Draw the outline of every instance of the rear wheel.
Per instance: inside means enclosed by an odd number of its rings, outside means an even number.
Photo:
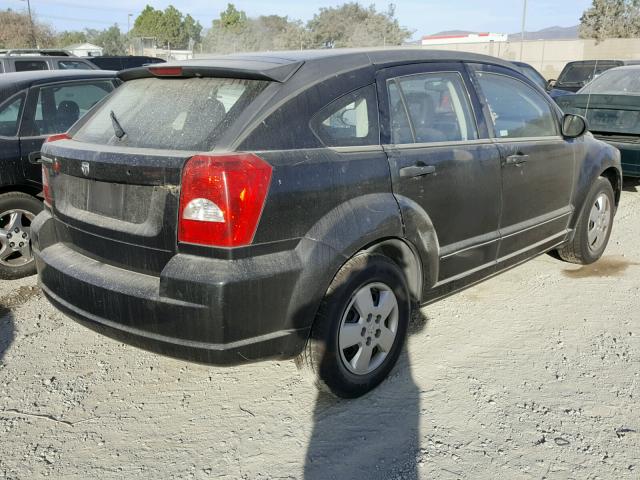
[[[576,226],[576,230],[573,240],[557,250],[559,257],[568,262],[586,265],[597,261],[602,255],[609,241],[615,210],[614,192],[610,182],[605,178],[599,177],[594,183],[589,193],[579,220]]]
[[[344,398],[353,398],[363,395],[382,382],[396,363],[404,342],[411,310],[407,286],[402,272],[396,264],[385,256],[362,254],[351,259],[341,268],[330,286],[320,307],[313,326],[310,338],[303,352],[296,361],[299,366],[309,371],[318,386]]]
[[[0,195],[0,279],[17,279],[36,273],[35,263],[31,248],[31,223],[35,217],[43,208],[42,202],[27,194],[19,192],[12,192]]]

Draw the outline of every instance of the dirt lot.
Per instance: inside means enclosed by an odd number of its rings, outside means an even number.
[[[407,350],[391,378],[375,391],[359,400],[339,401],[317,393],[290,361],[222,369],[189,364],[150,354],[99,336],[68,320],[41,297],[32,278],[0,284],[0,478],[29,479],[43,477],[82,479],[96,478],[339,479],[460,479],[496,478],[601,479],[640,478],[640,191],[628,184],[605,258],[591,267],[578,268],[545,256],[423,310],[415,319]]]

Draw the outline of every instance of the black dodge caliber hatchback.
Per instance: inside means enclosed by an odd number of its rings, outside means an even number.
[[[127,70],[118,74],[125,83],[63,136],[54,137],[42,147],[46,208],[33,222],[34,247],[40,283],[49,301],[72,318],[107,335],[162,354],[211,364],[232,364],[271,358],[293,358],[333,393],[347,398],[361,395],[380,383],[396,362],[405,339],[412,307],[429,303],[554,248],[567,261],[586,264],[598,260],[606,246],[620,194],[621,180],[619,152],[589,135],[582,117],[563,114],[548,96],[509,64],[486,56],[408,49],[355,51],[335,50],[231,56]]]

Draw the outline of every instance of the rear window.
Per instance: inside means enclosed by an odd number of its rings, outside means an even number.
[[[574,85],[583,85],[587,83],[596,76],[607,70],[618,66],[617,64],[608,62],[596,62],[592,63],[579,63],[567,65],[556,82],[559,84]]]
[[[127,82],[115,91],[74,135],[75,139],[85,142],[103,144],[114,144],[133,147],[181,150],[209,150],[237,117],[268,84],[264,81],[216,78],[162,79],[156,78],[145,78]],[[116,135],[119,125],[126,134],[119,140]]]

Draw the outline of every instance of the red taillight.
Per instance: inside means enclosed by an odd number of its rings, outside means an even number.
[[[212,246],[235,247],[250,244],[253,239],[269,188],[272,170],[270,165],[254,154],[241,153],[221,155],[197,155],[188,160],[183,170],[181,190],[178,235],[178,241]]]
[[[182,67],[149,67],[148,69],[153,75],[160,76],[182,76]]]
[[[58,134],[52,135],[46,138],[44,142],[45,143],[49,143],[61,140],[69,140],[72,138],[66,133],[61,133],[63,134]]]
[[[42,167],[42,177],[43,191],[44,201],[47,206],[51,207],[53,204],[53,198],[51,193],[49,173],[47,166],[43,164]]]

